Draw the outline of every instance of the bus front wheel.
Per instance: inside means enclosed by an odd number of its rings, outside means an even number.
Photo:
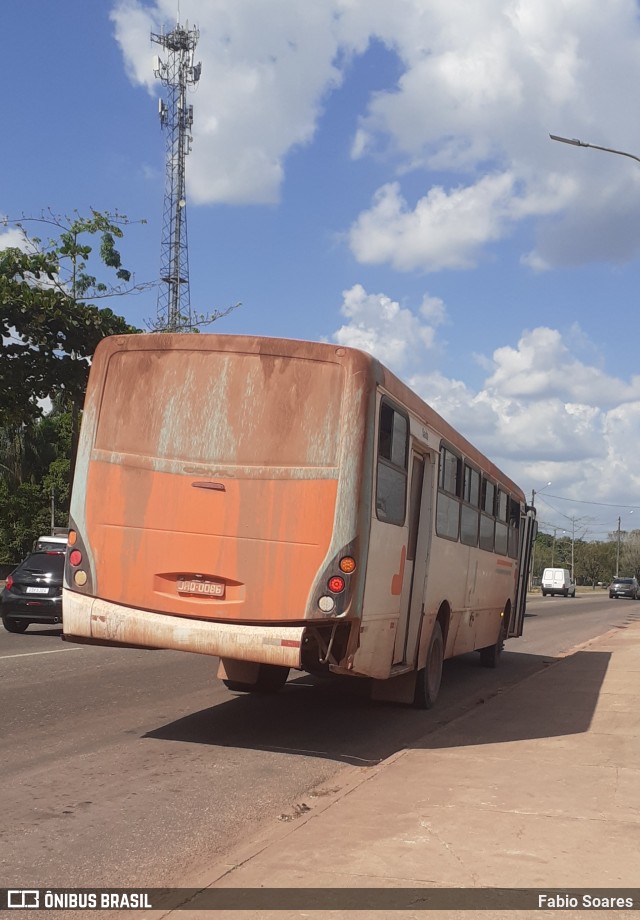
[[[269,693],[277,692],[284,686],[288,678],[290,669],[285,666],[281,666],[265,664],[261,664],[258,672],[258,676],[255,682],[249,683],[227,679],[223,679],[223,682],[228,689],[235,692],[246,692]]]
[[[431,637],[427,654],[426,666],[418,672],[414,700],[414,705],[421,709],[430,709],[434,706],[439,692],[442,675],[444,655],[444,642],[441,624],[436,620]]]
[[[494,669],[497,668],[504,645],[504,636],[502,631],[497,641],[493,645],[480,649],[480,662],[483,667]]]

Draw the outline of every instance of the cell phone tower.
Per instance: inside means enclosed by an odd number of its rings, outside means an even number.
[[[161,45],[166,53],[166,61],[158,56],[154,58],[154,75],[168,87],[167,101],[159,100],[159,112],[161,125],[166,134],[166,172],[161,253],[160,285],[157,304],[158,327],[171,331],[188,331],[192,324],[190,301],[185,176],[185,159],[192,146],[193,105],[187,105],[187,89],[199,82],[202,64],[194,64],[194,53],[199,37],[199,30],[186,24],[183,28],[178,21],[172,32],[151,33],[151,41]]]

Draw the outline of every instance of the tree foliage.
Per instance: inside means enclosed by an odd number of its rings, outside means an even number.
[[[108,307],[101,307],[91,301],[138,292],[149,286],[136,284],[129,270],[124,267],[116,244],[129,221],[124,215],[92,211],[87,218],[76,213],[66,218],[47,212],[38,217],[4,222],[16,226],[21,234],[20,244],[0,251],[0,563],[18,562],[29,550],[35,537],[50,531],[53,500],[55,526],[67,525],[70,491],[81,409],[92,355],[100,340],[108,335],[139,332]],[[27,234],[26,225],[43,226],[51,236],[47,240]]]
[[[31,421],[42,413],[42,401],[56,397],[77,408],[82,404],[88,373],[90,357],[101,339],[108,335],[139,331],[107,307],[100,308],[90,301],[139,291],[146,286],[132,283],[130,272],[123,267],[115,241],[123,236],[122,226],[129,222],[124,215],[92,211],[90,217],[74,216],[66,219],[50,213],[14,222],[22,234],[21,246],[0,250],[0,329],[2,353],[0,364],[0,427],[13,428]],[[111,284],[99,279],[88,266],[97,239],[99,243],[98,255],[92,260],[115,274],[115,282]],[[31,221],[44,224],[55,234],[48,241],[27,235],[25,224]]]
[[[534,583],[538,583],[545,567],[571,568],[573,558],[573,572],[578,584],[596,585],[600,582],[606,584],[610,582],[619,568],[619,575],[640,577],[640,531],[621,532],[619,546],[617,532],[613,531],[607,541],[588,541],[578,537],[573,542],[570,536],[556,538],[552,535],[540,532],[535,543],[533,573]]]
[[[54,406],[52,412],[44,417],[37,418],[13,429],[0,429],[0,564],[16,563],[28,553],[35,538],[51,531],[52,517],[55,526],[65,527],[68,522],[70,491],[70,460],[73,425],[71,411],[62,411],[59,406]]]

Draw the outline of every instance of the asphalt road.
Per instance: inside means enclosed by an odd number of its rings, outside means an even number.
[[[0,634],[2,782],[0,786],[0,863],[3,885],[14,887],[176,886],[221,856],[267,819],[294,820],[310,793],[338,787],[352,769],[365,770],[514,682],[541,668],[570,648],[640,618],[640,602],[613,600],[598,593],[573,599],[536,597],[529,601],[524,638],[509,641],[497,671],[480,668],[476,654],[447,662],[438,707],[429,713],[368,701],[365,681],[322,681],[295,674],[281,693],[270,698],[230,694],[215,678],[215,659],[185,653],[104,649],[61,643],[59,629],[33,626],[23,635]]]

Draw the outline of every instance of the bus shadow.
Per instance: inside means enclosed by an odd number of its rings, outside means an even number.
[[[358,766],[372,766],[406,747],[423,749],[488,744],[585,732],[589,728],[610,658],[609,653],[581,652],[562,659],[505,651],[499,668],[492,672],[480,667],[477,655],[468,655],[445,662],[442,688],[436,708],[428,712],[397,704],[372,702],[369,697],[369,681],[349,678],[322,679],[306,675],[291,679],[280,693],[267,696],[229,693],[228,700],[169,723],[147,733],[144,738],[214,746],[278,752],[329,759]],[[544,677],[525,681],[548,668]]]

